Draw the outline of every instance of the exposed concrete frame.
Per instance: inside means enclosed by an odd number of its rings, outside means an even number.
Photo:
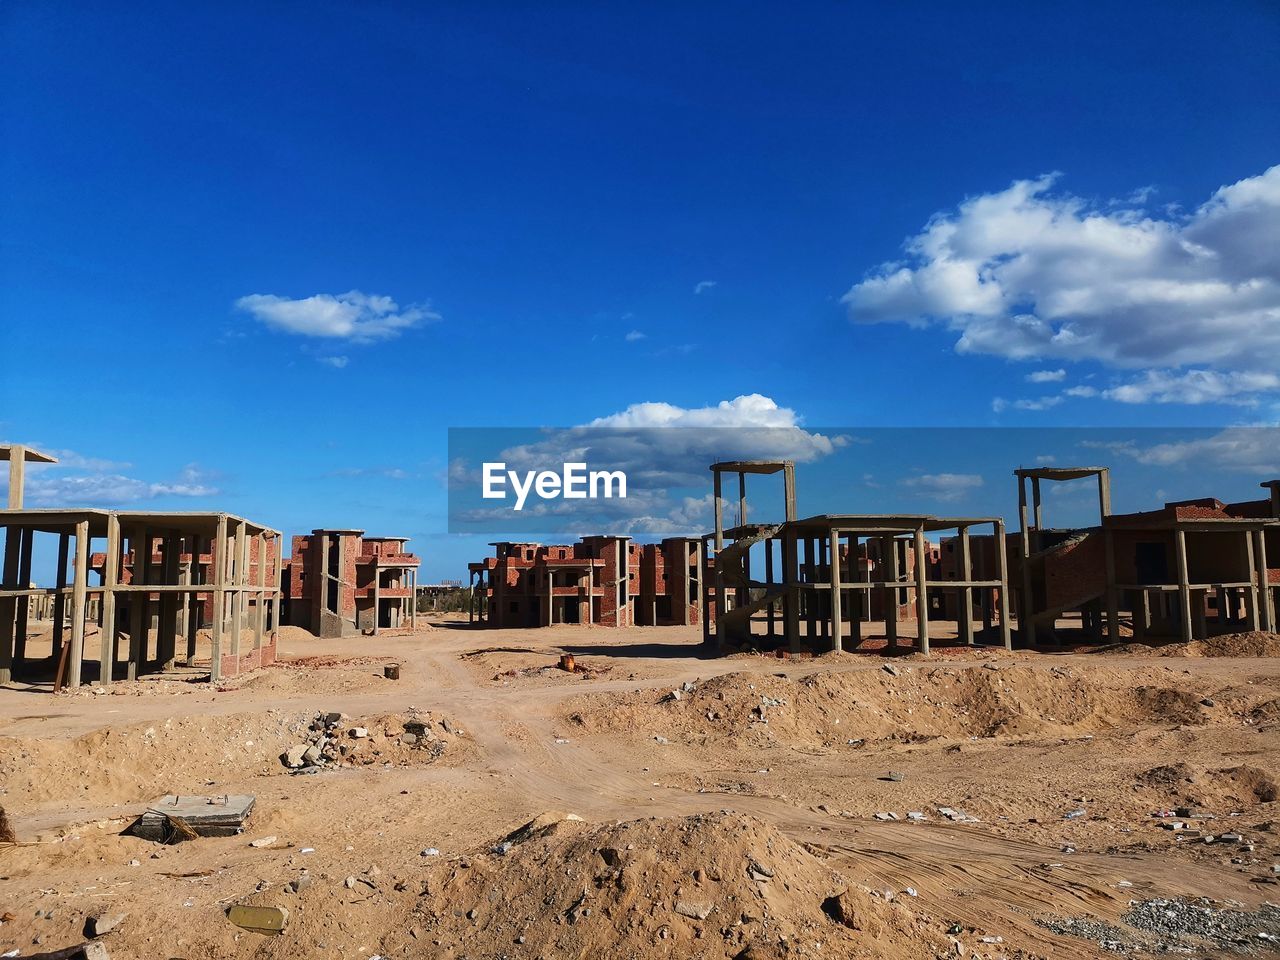
[[[925,522],[924,533],[934,533],[953,529],[957,531],[960,548],[960,577],[954,580],[927,581],[926,587],[930,590],[956,590],[960,596],[960,615],[958,621],[958,633],[960,640],[969,646],[975,645],[974,622],[974,590],[998,590],[998,607],[1001,643],[1006,650],[1013,650],[1009,606],[1005,522],[1000,517],[981,517],[977,518],[933,518]],[[996,574],[994,578],[982,580],[974,578],[971,536],[972,527],[991,525]],[[984,604],[984,617],[989,618],[990,612],[988,606]],[[992,625],[988,621],[984,627]]]
[[[1100,524],[1104,529],[1107,573],[1106,582],[1107,629],[1113,643],[1118,641],[1118,593],[1114,586],[1115,576],[1114,548],[1110,535],[1105,532],[1105,519],[1111,515],[1110,473],[1108,467],[1086,466],[1082,467],[1044,467],[1015,469],[1014,474],[1018,480],[1018,495],[1022,583],[1018,601],[1018,616],[1019,632],[1025,646],[1037,647],[1036,619],[1046,617],[1051,612],[1035,610],[1031,557],[1041,551],[1044,529],[1040,481],[1062,482],[1095,477],[1097,481]],[[1029,521],[1027,490],[1029,480],[1031,516]]]
[[[67,684],[74,689],[82,683],[85,630],[89,602],[96,599],[102,618],[100,684],[109,685],[113,680],[118,622],[122,604],[130,610],[128,677],[132,679],[146,671],[152,600],[158,605],[156,656],[151,665],[161,672],[171,668],[175,660],[179,610],[184,606],[195,607],[201,598],[212,598],[214,611],[211,679],[219,680],[227,669],[238,672],[246,662],[256,665],[264,658],[262,630],[255,633],[253,656],[239,657],[239,636],[250,601],[262,619],[267,602],[275,605],[269,655],[273,658],[278,625],[279,585],[267,579],[269,563],[280,569],[280,532],[231,515],[214,513],[36,509],[0,511],[0,527],[5,531],[6,557],[13,543],[18,557],[16,570],[29,569],[32,537],[37,531],[59,536],[59,567],[56,585],[50,589],[22,584],[6,568],[0,587],[0,682],[8,682],[25,666],[25,638],[15,644],[15,628],[25,622],[9,615],[15,599],[52,596],[55,614],[54,657],[58,658],[69,599],[71,636],[67,648]],[[198,567],[202,540],[212,536],[214,584],[198,584],[190,573],[184,575],[181,554],[189,552]],[[89,585],[91,544],[95,538],[107,540],[100,585]],[[224,659],[222,648],[226,598],[233,602],[233,658]],[[260,553],[257,583],[251,580],[247,537],[250,531],[267,550]],[[123,540],[128,536],[133,552],[132,579],[123,582]],[[198,618],[188,613],[188,659],[192,655]],[[65,572],[72,537],[74,541],[73,572],[68,586]],[[160,541],[160,563],[153,563],[153,546]],[[228,524],[233,524],[240,540],[228,536]],[[233,555],[240,563],[231,567]]]

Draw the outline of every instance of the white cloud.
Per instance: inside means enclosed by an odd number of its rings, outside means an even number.
[[[1035,383],[1054,383],[1063,381],[1066,376],[1066,369],[1059,368],[1055,370],[1040,370],[1027,374],[1025,378],[1028,382]]]
[[[628,342],[637,342],[646,339],[647,335],[641,331],[633,329],[625,335],[624,339]]]
[[[1267,480],[1280,476],[1280,429],[1273,426],[1240,426],[1225,429],[1215,434],[1184,440],[1141,446],[1132,441],[1101,444],[1085,443],[1081,445],[1107,449],[1117,455],[1127,456],[1143,464],[1162,467],[1199,467],[1211,464],[1214,468],[1257,475]]]
[[[1115,401],[1132,404],[1155,403],[1177,403],[1188,404],[1221,403],[1240,405],[1255,405],[1257,394],[1280,390],[1280,376],[1269,372],[1218,372],[1210,370],[1189,370],[1181,372],[1150,370],[1138,379],[1103,391],[1101,396]]]
[[[119,507],[163,497],[203,497],[216,495],[220,491],[211,481],[216,479],[194,463],[188,464],[181,470],[176,480],[156,482],[141,480],[123,473],[131,465],[82,455],[70,450],[49,451],[59,458],[58,464],[33,463],[28,465],[24,489],[24,501],[27,507]],[[7,487],[7,473],[0,480],[0,488]]]
[[[959,499],[974,490],[984,485],[984,479],[978,474],[938,473],[936,474],[925,474],[904,478],[901,482],[902,486],[917,490],[937,500],[950,501]]]
[[[705,280],[697,283],[694,288],[694,294],[699,295],[714,288],[718,285],[717,281],[709,280]]]
[[[942,323],[957,334],[956,350],[1021,359],[1093,360],[1123,368],[1194,366],[1220,370],[1263,370],[1275,368],[1280,353],[1280,165],[1223,188],[1191,214],[1152,216],[1135,207],[1103,210],[1075,196],[1053,193],[1056,174],[1013,183],[1007,190],[967,199],[955,211],[936,214],[906,245],[907,261],[884,264],[848,291],[843,300],[855,322]]]
[[[1077,398],[1091,398],[1099,395],[1098,389],[1088,385],[1079,385],[1067,388],[1064,392],[1065,396]]]
[[[345,356],[323,356],[316,358],[318,362],[332,367],[336,369],[343,369],[349,364],[349,358]]]
[[[1011,401],[1001,397],[997,397],[992,400],[992,411],[999,413],[1010,408],[1026,411],[1043,411],[1057,406],[1065,401],[1062,395],[1050,395],[1037,398],[1024,398]]]
[[[341,339],[362,343],[394,338],[405,330],[422,323],[439,320],[440,316],[425,306],[411,305],[402,309],[388,296],[368,295],[354,290],[340,295],[318,294],[302,299],[293,299],[267,294],[254,294],[242,297],[236,301],[236,307],[249,313],[269,327],[285,332],[304,336]]]
[[[555,522],[554,530],[581,522],[593,530],[654,535],[694,534],[706,529],[702,497],[683,497],[684,490],[707,490],[711,483],[710,464],[719,460],[756,459],[815,461],[854,441],[844,435],[829,436],[804,429],[800,415],[757,393],[701,407],[685,407],[663,402],[642,402],[576,427],[543,431],[535,441],[475,456],[483,461],[503,461],[507,470],[556,469],[565,462],[587,462],[592,469],[625,470],[628,480],[627,499],[593,500],[581,504],[568,502],[523,511],[523,521],[536,517]],[[481,475],[475,463],[454,459],[448,467],[450,491],[477,490]],[[513,518],[510,509],[474,510],[456,515],[461,521],[486,523],[493,530],[505,530]],[[778,505],[769,494],[768,512]]]

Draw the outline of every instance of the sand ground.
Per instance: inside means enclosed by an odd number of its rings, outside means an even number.
[[[1083,915],[1115,924],[1135,899],[1200,895],[1253,910],[1280,897],[1271,875],[1280,858],[1280,658],[1159,656],[1146,651],[1034,653],[941,648],[932,658],[847,654],[793,661],[755,655],[701,659],[697,628],[478,630],[444,617],[415,633],[322,641],[285,629],[277,665],[215,687],[186,678],[142,680],[52,697],[46,685],[0,687],[0,798],[20,843],[0,848],[0,952],[37,953],[79,942],[87,917],[110,912],[126,918],[105,940],[113,958],[674,956],[1107,957],[1093,940],[1053,932],[1036,920]],[[255,794],[256,806],[245,835],[162,845],[121,834],[150,801],[164,794]],[[291,774],[279,759],[321,710],[339,712],[371,732],[358,761],[310,774]],[[766,847],[796,873],[731,889],[717,875],[739,838],[752,849]],[[288,907],[286,934],[270,938],[229,924],[224,910],[238,902]],[[582,817],[504,857],[490,851],[510,831],[550,809]],[[1151,812],[1182,806],[1213,814],[1201,833],[1244,835],[1226,844],[1163,829]],[[592,849],[612,866],[617,822],[661,818],[628,834],[623,861],[652,852],[627,889],[624,866],[603,881]],[[440,756],[399,746],[405,717],[448,721]],[[876,902],[858,907],[863,922],[838,924],[824,899],[843,885]],[[562,875],[589,900],[559,905],[547,879]],[[673,909],[693,895],[710,905],[709,919]],[[554,666],[565,651],[586,671],[572,676]],[[385,662],[402,663],[401,680],[383,679]],[[950,821],[938,808],[962,810],[973,822]],[[311,883],[295,893],[287,886],[305,873]],[[739,905],[759,895],[765,913]]]

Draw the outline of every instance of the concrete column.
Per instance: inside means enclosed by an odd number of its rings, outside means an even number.
[[[959,639],[970,647],[975,644],[973,625],[974,616],[973,605],[973,589],[966,586],[960,590],[959,616],[960,620]],[[960,560],[961,580],[969,581],[974,580],[970,533],[968,526],[960,529]]]
[[[898,609],[899,593],[896,585],[886,589],[885,606],[885,628],[887,649],[891,652],[897,649]],[[891,536],[884,539],[882,547],[882,565],[887,567],[885,579],[896,584],[898,580],[898,541],[896,537]]]
[[[409,572],[410,592],[410,626],[411,630],[416,630],[417,596],[417,570],[412,568]]]
[[[9,682],[13,675],[15,652],[15,612],[16,606],[13,598],[3,597],[0,601],[0,682]],[[6,527],[3,569],[0,578],[0,589],[16,589],[18,575],[22,532],[20,527],[11,525]],[[17,669],[21,669],[20,662]]]
[[[1150,604],[1149,595],[1146,590],[1139,590],[1133,608],[1133,638],[1135,642],[1144,642],[1147,636],[1150,625]],[[1221,596],[1219,592],[1219,602],[1221,605]]]
[[[231,653],[237,660],[236,672],[239,673],[238,660],[241,650],[241,634],[246,624],[246,613],[245,604],[249,583],[248,540],[245,521],[239,520],[235,526],[232,580],[232,620]]]
[[[130,636],[127,673],[128,680],[136,680],[140,671],[140,666],[145,659],[149,632],[149,594],[143,590],[129,591],[130,603]],[[149,531],[145,527],[135,526],[131,538],[133,557],[131,586],[139,586],[149,583],[149,566],[151,539]]]
[[[831,606],[831,651],[842,652],[843,648],[842,604],[841,591],[841,579],[839,557],[839,533],[833,530],[829,532],[830,554],[830,560],[828,565],[830,572]]]
[[[186,614],[185,632],[186,640],[186,666],[193,666],[196,658],[196,649],[201,616],[201,602],[199,593],[193,592],[185,596]],[[202,580],[200,558],[202,549],[201,545],[202,537],[198,535],[192,535],[187,538],[191,559],[187,574],[187,582],[195,587]]]
[[[772,586],[774,580],[773,565],[773,540],[767,537],[764,541],[765,553],[765,581]],[[775,637],[775,613],[776,601],[770,601],[767,606],[767,636],[772,639]]]
[[[1264,530],[1253,531],[1254,555],[1258,581],[1260,589],[1260,609],[1261,629],[1270,633],[1276,629],[1276,617],[1274,609],[1272,592],[1268,579],[1268,563]]]
[[[268,569],[267,550],[267,540],[265,532],[260,532],[257,536],[258,574],[257,580],[256,603],[254,622],[254,649],[258,650],[262,647],[264,634],[266,627],[266,593]]]
[[[70,535],[62,531],[59,535],[58,565],[55,575],[55,590],[53,616],[54,627],[53,636],[53,654],[55,661],[60,660],[61,651],[65,642],[66,600],[64,592],[68,582],[67,574],[70,552]]]
[[[282,537],[278,536],[274,538],[273,550],[275,557],[275,575],[273,583],[278,588],[272,605],[271,638],[272,643],[277,643],[281,619],[282,605],[284,601],[283,588],[279,586],[283,568],[283,544]]]
[[[801,651],[800,628],[799,591],[796,585],[799,581],[797,535],[791,527],[784,527],[782,542],[782,581],[787,588],[783,601],[784,633],[791,653],[797,653]]]
[[[926,655],[930,653],[928,600],[927,587],[926,543],[923,530],[918,528],[914,533],[915,557],[916,605],[918,636],[918,644],[920,652]]]
[[[31,602],[30,596],[25,594],[17,598],[16,611],[16,622],[14,630],[14,661],[19,670],[26,658],[26,644]],[[31,573],[34,530],[24,527],[20,540],[20,551],[18,577],[18,586],[25,591],[31,587]]]
[[[1105,557],[1107,634],[1109,642],[1116,643],[1120,642],[1119,623],[1119,592],[1117,588],[1117,578],[1115,549],[1113,532],[1104,519],[1103,524]]]
[[[378,635],[380,616],[380,586],[381,572],[375,560],[374,567],[373,598],[373,635]]]
[[[1022,560],[1021,567],[1022,588],[1018,606],[1019,628],[1024,646],[1036,647],[1036,629],[1033,616],[1034,604],[1030,558],[1032,551],[1032,537],[1028,521],[1028,507],[1026,493],[1026,478],[1019,474],[1019,505],[1021,553]]]
[[[224,617],[225,589],[228,557],[227,520],[226,515],[219,515],[215,536],[211,546],[214,577],[212,596],[215,613],[212,626],[211,651],[211,680],[215,682],[222,678],[221,662],[225,624]]]
[[[1181,529],[1176,529],[1174,533],[1175,541],[1178,584],[1181,637],[1183,642],[1189,642],[1193,639],[1192,630],[1191,592],[1189,585],[1185,532]]]
[[[21,510],[23,506],[23,499],[25,480],[25,471],[26,449],[24,445],[12,445],[9,452],[9,471],[8,510]]]
[[[88,576],[89,540],[89,524],[86,519],[76,523],[75,565],[71,608],[72,626],[68,685],[73,689],[78,688],[81,682],[84,642],[86,593]]]
[[[102,612],[102,624],[100,636],[100,686],[109,686],[113,679],[115,656],[115,640],[117,632],[117,592],[121,547],[121,530],[118,515],[113,512],[108,515],[107,526],[106,549],[103,576]]]
[[[739,525],[744,526],[747,524],[747,505],[745,479],[745,473],[740,472],[738,475],[739,489]]]
[[[176,642],[179,626],[179,613],[185,599],[182,594],[169,591],[160,594],[160,620],[158,625],[157,658],[161,671],[169,671],[173,669],[176,657]],[[167,585],[175,585],[180,582],[181,548],[181,539],[177,530],[170,530],[162,539],[162,582]]]
[[[1259,630],[1260,616],[1260,600],[1253,538],[1247,531],[1244,536],[1245,556],[1245,567],[1249,577],[1249,586],[1245,589],[1246,609],[1246,625],[1248,630],[1253,631]]]
[[[996,520],[996,580],[1000,581],[1000,638],[1006,650],[1014,650],[1014,639],[1009,624],[1009,554],[1005,554],[1005,520]]]

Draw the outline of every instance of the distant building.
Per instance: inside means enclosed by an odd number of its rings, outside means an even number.
[[[506,542],[494,543],[495,556],[469,564],[472,603],[468,619],[494,627],[533,627],[560,624],[578,624],[610,627],[685,624],[699,624],[701,543],[695,538],[670,538],[658,544],[635,544],[625,536],[591,536],[571,545]]]
[[[360,530],[316,529],[309,535],[294,536],[291,557],[283,563],[282,588],[286,599],[283,614],[286,623],[304,628],[321,637],[340,637],[417,624],[413,602],[419,557],[406,551],[407,537],[368,537]]]

